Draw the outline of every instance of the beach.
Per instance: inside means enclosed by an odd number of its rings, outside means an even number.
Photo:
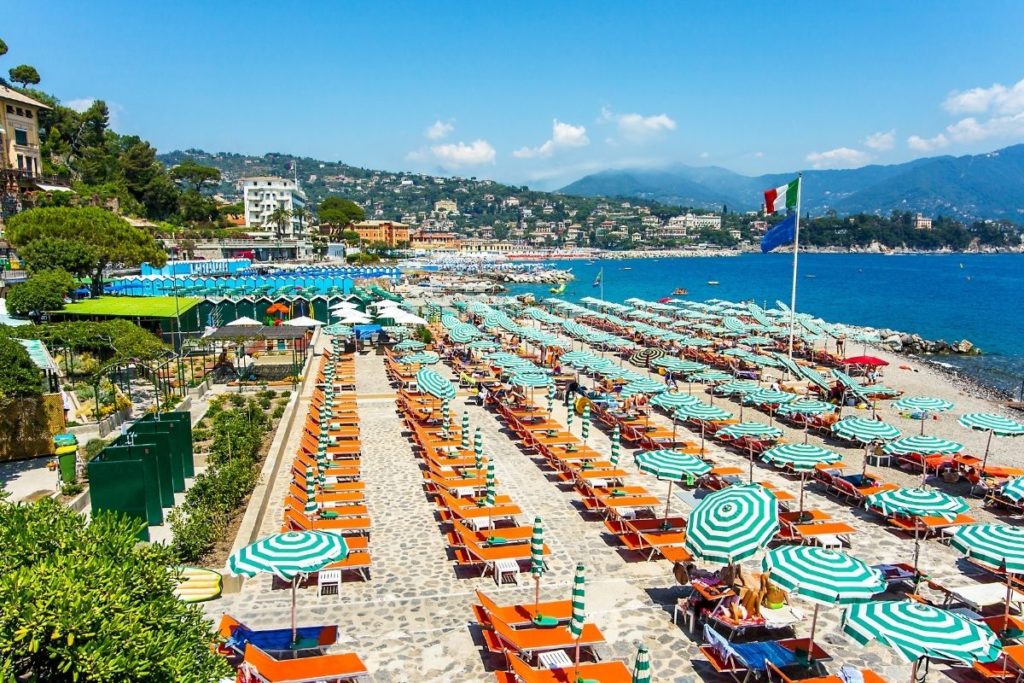
[[[501,657],[487,654],[470,608],[479,589],[501,603],[531,601],[534,587],[528,573],[520,574],[518,586],[496,586],[493,579],[455,568],[445,543],[436,505],[425,496],[420,465],[396,412],[394,387],[389,384],[381,356],[360,353],[356,358],[356,394],[364,443],[363,467],[367,505],[373,520],[371,580],[343,582],[339,595],[317,597],[315,586],[299,590],[298,624],[338,623],[341,636],[334,650],[359,652],[375,681],[485,681],[504,665]],[[542,600],[568,599],[574,564],[582,561],[587,567],[587,620],[598,625],[607,642],[596,649],[603,659],[631,663],[639,644],[649,647],[655,681],[719,680],[697,649],[701,637],[672,622],[674,607],[689,589],[676,584],[669,561],[647,561],[616,546],[601,522],[582,512],[576,492],[557,481],[538,456],[520,451],[492,412],[470,403],[464,390],[452,403],[453,416],[468,410],[471,426],[482,428],[486,455],[494,460],[500,491],[523,507],[523,524],[539,515],[544,521],[546,542],[550,547],[549,569],[542,581]],[[955,412],[926,421],[926,433],[964,443],[965,452],[981,454],[987,435],[958,426],[955,415],[968,412],[1002,412],[1002,408],[968,386],[953,383],[942,369],[870,346],[866,351],[889,362],[882,379],[908,396],[928,395],[954,402]],[[890,530],[876,518],[826,496],[816,484],[808,484],[805,503],[855,527],[850,553],[870,564],[905,562],[913,552],[913,539]],[[289,592],[271,589],[271,579],[264,577],[246,581],[241,591],[203,606],[212,619],[226,612],[252,627],[279,627],[288,619]],[[827,648],[836,663],[870,667],[889,680],[905,680],[910,670],[891,651],[876,645],[861,647],[839,632],[839,608],[821,610],[816,640]],[[922,543],[920,566],[932,579],[952,584],[968,581],[957,552],[933,539]],[[280,467],[260,530],[261,536],[278,530],[289,467]],[[634,468],[629,448],[622,449],[629,484],[643,485],[665,504],[666,484]],[[1019,447],[1008,439],[994,439],[990,463],[1020,465]],[[838,451],[851,468],[860,471],[865,451],[811,435],[809,441]],[[909,435],[919,432],[920,421],[905,419],[881,400],[876,407],[879,417]],[[795,495],[798,482],[758,463],[754,477]],[[709,441],[706,455],[719,463],[747,469],[747,458]],[[907,487],[919,486],[922,474],[871,465],[887,481]],[[676,487],[670,504],[673,514],[687,515],[695,499]],[[587,443],[604,454],[611,448],[607,432],[593,428]],[[971,516],[982,522],[999,519],[970,496]],[[934,479],[929,483],[953,494],[968,495],[969,484],[949,485]],[[776,420],[787,442],[803,442],[803,433]],[[294,433],[275,456],[287,461],[299,444]],[[302,388],[299,411],[315,390],[308,377]],[[551,418],[565,423],[567,409],[558,400]],[[745,418],[766,422],[769,416],[748,406]],[[812,605],[793,595],[792,605],[809,616]],[[846,408],[843,415],[871,416],[870,408]],[[713,403],[737,411],[737,402],[716,396]],[[650,420],[670,427],[669,418],[654,412]],[[449,379],[455,375],[441,363],[434,367]],[[754,570],[758,564],[752,559],[744,564]]]

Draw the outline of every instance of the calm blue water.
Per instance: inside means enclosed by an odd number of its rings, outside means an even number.
[[[833,321],[916,333],[927,339],[969,340],[986,353],[979,357],[942,356],[939,360],[953,364],[984,383],[1016,394],[1024,377],[1024,255],[939,255],[801,254],[796,309]],[[689,289],[688,299],[755,300],[758,304],[773,306],[776,299],[790,301],[792,259],[786,254],[753,254],[730,258],[699,258],[608,260],[589,265],[583,261],[554,261],[558,268],[571,268],[577,279],[569,285],[563,297],[569,299],[600,295],[592,283],[599,268],[604,270],[604,298],[618,302],[632,296],[653,300],[670,295],[677,286]],[[527,286],[514,289],[515,294],[530,291],[546,296],[548,287]],[[707,285],[708,280],[719,280],[719,286]]]

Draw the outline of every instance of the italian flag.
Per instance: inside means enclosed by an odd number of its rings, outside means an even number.
[[[799,178],[785,185],[772,189],[766,190],[764,194],[765,198],[765,209],[767,213],[773,213],[784,208],[796,208],[800,182]]]

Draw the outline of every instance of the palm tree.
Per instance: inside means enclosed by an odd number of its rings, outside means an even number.
[[[298,233],[304,234],[305,231],[304,220],[310,216],[310,212],[303,207],[296,207],[291,210],[291,217],[296,218],[299,223]]]
[[[274,225],[277,238],[282,240],[287,226],[290,222],[292,212],[284,208],[280,207],[275,209],[268,218],[269,222]]]

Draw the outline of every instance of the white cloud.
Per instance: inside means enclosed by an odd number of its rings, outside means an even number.
[[[866,152],[846,147],[841,147],[822,152],[813,152],[808,154],[806,159],[815,169],[838,168],[846,168],[864,165],[871,158]]]
[[[518,158],[549,157],[557,150],[562,149],[583,147],[589,145],[590,141],[586,133],[586,129],[583,125],[577,126],[553,119],[552,130],[552,137],[536,148],[524,147],[513,152],[514,156]]]
[[[944,134],[940,133],[931,138],[925,138],[915,135],[910,136],[907,140],[907,143],[910,148],[917,151],[926,152],[947,146],[950,143]]]
[[[930,138],[914,135],[907,139],[908,146],[917,151],[927,152],[957,143],[966,144],[976,143],[991,139],[1017,142],[1024,138],[1024,78],[1014,84],[1009,86],[997,83],[987,87],[978,87],[963,91],[953,91],[942,103],[944,110],[955,115],[971,114],[949,125],[941,132]]]
[[[495,163],[496,157],[496,150],[487,140],[478,139],[469,144],[460,142],[434,146],[430,148],[433,155],[442,165],[453,168],[467,166],[472,166]]]
[[[1007,86],[998,83],[988,87],[979,87],[963,91],[955,91],[949,95],[943,103],[943,107],[952,114],[979,114],[991,111],[997,114],[1007,114],[1011,115],[1024,112],[1024,78],[1013,85]]]
[[[706,151],[699,153],[699,158],[703,159],[707,159],[710,157],[710,153]]]
[[[642,142],[658,135],[676,130],[677,122],[664,113],[645,116],[638,113],[628,113],[622,114],[614,112],[608,108],[604,107],[598,120],[601,123],[614,123],[618,129],[623,138],[635,142]]]
[[[73,99],[63,103],[68,107],[79,113],[83,112],[89,108],[96,100],[90,97],[88,98],[81,98]]]
[[[88,97],[72,99],[61,103],[79,113],[85,111],[97,101],[97,98]],[[119,116],[123,109],[121,105],[115,102],[105,101],[107,107],[108,117],[108,123],[111,128],[116,129],[120,123]]]
[[[895,142],[895,130],[890,130],[887,132],[876,132],[871,134],[866,137],[863,143],[868,148],[878,151],[887,151],[893,149]]]
[[[447,137],[454,131],[454,124],[453,120],[445,121],[439,119],[426,129],[425,134],[426,137],[431,140],[441,140]]]

